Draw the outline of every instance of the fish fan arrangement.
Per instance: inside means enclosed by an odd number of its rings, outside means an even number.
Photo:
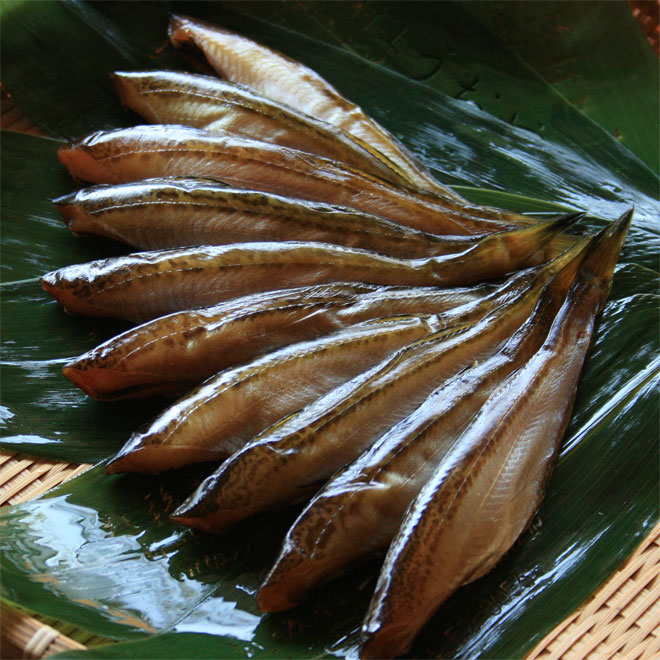
[[[262,612],[282,611],[300,604],[312,588],[374,551],[387,554],[362,629],[361,658],[404,655],[434,611],[460,587],[484,575],[504,556],[531,521],[539,505],[571,413],[581,369],[597,317],[609,293],[614,268],[633,215],[629,210],[596,235],[564,232],[584,216],[577,212],[545,220],[471,203],[437,181],[394,137],[310,69],[239,35],[189,17],[172,16],[169,36],[174,47],[198,47],[221,78],[170,72],[117,72],[112,77],[123,104],[156,125],[93,133],[59,149],[59,158],[76,180],[97,184],[54,201],[71,231],[116,239],[146,252],[62,268],[42,276],[42,286],[70,313],[119,318],[139,324],[66,364],[63,374],[94,399],[117,400],[161,393],[183,395],[145,428],[135,432],[105,471],[154,473],[209,462],[209,475],[170,515],[175,522],[215,534],[258,512],[301,500],[305,502],[256,598]]]
[[[58,156],[74,178],[100,184],[55,201],[71,231],[102,234],[142,248],[169,248],[60,269],[42,277],[43,286],[70,312],[152,322],[117,337],[65,367],[67,378],[100,399],[142,395],[177,387],[172,374],[163,382],[163,360],[175,345],[191,368],[177,368],[180,387],[203,381],[127,442],[105,471],[155,473],[199,462],[225,460],[173,514],[174,521],[214,533],[260,510],[292,501],[339,472],[309,504],[286,537],[284,548],[257,597],[263,612],[295,607],[313,585],[332,576],[345,562],[391,545],[364,625],[362,657],[396,657],[406,652],[434,610],[458,588],[484,574],[507,552],[535,514],[568,420],[595,317],[602,308],[632,211],[590,241],[561,234],[581,213],[544,221],[468,203],[440,184],[390,134],[308,68],[243,37],[189,17],[172,16],[169,35],[174,46],[197,45],[223,80],[180,73],[115,73],[114,78],[122,103],[156,124],[89,135],[60,149]],[[247,323],[261,339],[234,351],[236,329]],[[359,529],[366,546],[352,539],[348,557],[337,540]],[[486,292],[481,282],[507,278]],[[135,369],[151,379],[130,377]]]

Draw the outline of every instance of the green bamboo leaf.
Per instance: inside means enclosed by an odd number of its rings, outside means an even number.
[[[254,5],[271,23],[236,12],[233,3],[66,3],[3,3],[2,42],[5,83],[62,137],[133,121],[108,94],[106,73],[113,68],[179,61],[174,52],[153,53],[162,43],[168,8],[205,16],[265,41],[315,67],[390,128],[475,201],[542,214],[580,206],[594,214],[581,228],[595,229],[634,202],[635,220],[583,375],[575,411],[546,500],[533,527],[491,574],[459,592],[436,616],[412,649],[415,656],[517,657],[571,611],[609,575],[658,520],[658,365],[657,177],[607,133],[588,120],[530,68],[515,58],[459,4],[446,7],[457,25],[432,25],[435,7],[424,5],[420,20],[395,3],[366,3],[364,9],[376,27],[365,39],[398,74],[348,52],[360,39],[340,2],[313,10],[322,33],[309,30],[310,21],[296,22],[311,4]],[[253,596],[295,511],[259,517],[216,539],[172,525],[166,516],[210,468],[203,467],[157,477],[130,475],[104,477],[101,465],[44,498],[2,512],[2,598],[124,642],[81,654],[85,657],[311,657],[355,654],[358,627],[378,570],[376,560],[320,589],[305,607],[269,617],[257,614]],[[3,398],[0,418],[6,446],[69,460],[103,460],[164,403],[106,405],[87,400],[58,374],[63,361],[117,332],[122,327],[100,320],[67,317],[40,290],[37,279],[43,270],[125,250],[113,244],[70,237],[47,198],[69,191],[71,184],[55,160],[56,140],[3,134]],[[516,79],[525,81],[523,117],[532,122],[542,115],[551,119],[538,136],[437,91],[457,77],[462,56],[466,82],[472,70],[485,77],[476,94],[503,83],[506,103],[516,101]],[[412,79],[429,65],[428,48],[456,35],[473,33],[473,41],[450,57],[451,67],[423,85]],[[62,49],[60,38],[76,33],[76,45]],[[319,17],[337,17],[332,30]],[[315,37],[297,36],[290,27]]]
[[[205,468],[155,477],[132,475],[104,477],[98,468],[57,489],[51,496],[13,508],[3,518],[2,564],[4,597],[48,615],[56,615],[98,634],[130,640],[150,634],[168,634],[179,657],[196,657],[195,639],[178,638],[178,632],[207,632],[212,623],[200,608],[227,602],[235,603],[225,634],[241,639],[243,652],[260,657],[310,657],[328,648],[342,654],[352,648],[367,594],[353,602],[356,583],[375,578],[377,564],[370,564],[319,591],[304,608],[280,615],[258,616],[251,597],[293,513],[264,516],[236,528],[231,534],[215,538],[177,528],[165,517],[202,476]],[[517,657],[555,621],[580,603],[620,562],[657,521],[658,446],[654,434],[660,376],[657,331],[644,321],[658,305],[658,294],[636,294],[611,301],[601,321],[600,331],[586,366],[575,415],[545,501],[531,530],[491,574],[460,592],[434,618],[415,647],[414,655],[424,657],[440,652],[448,656]],[[296,630],[312,629],[309,635],[286,637],[291,625]],[[637,348],[633,356],[626,349],[632,340]],[[71,604],[62,615],[62,601]],[[331,614],[326,618],[317,616],[323,610]],[[283,645],[265,642],[273,637]]]
[[[631,11],[628,3],[607,1],[573,2],[546,0],[534,4],[503,2],[471,2],[466,5],[467,10],[484,23],[537,72],[563,95],[592,119],[615,136],[655,172],[660,168],[659,135],[660,127],[657,120],[660,110],[657,89],[659,62]]]

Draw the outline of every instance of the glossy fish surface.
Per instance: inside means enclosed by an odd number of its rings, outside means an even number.
[[[440,184],[407,149],[387,131],[364,113],[358,106],[341,96],[336,89],[315,72],[300,63],[242,36],[205,22],[182,15],[172,15],[169,28],[170,40],[178,48],[193,44],[201,50],[211,65],[220,76],[254,89],[265,96],[329,123],[358,138],[363,144],[371,146],[380,157],[409,181],[419,187],[437,191],[451,198],[461,199],[457,194]]]
[[[519,222],[483,216],[480,208],[465,212],[445,206],[438,197],[418,194],[356,169],[301,151],[251,139],[226,136],[214,136],[195,128],[176,125],[148,125],[93,133],[60,148],[57,156],[74,178],[95,183],[121,183],[165,176],[206,177],[219,180],[233,186],[344,206],[387,218],[422,231],[438,234],[470,234],[496,231],[533,222],[525,217]]]
[[[41,278],[42,286],[70,313],[112,317],[141,321],[184,309],[206,306],[252,293],[288,287],[346,281],[399,286],[463,286],[501,277],[521,267],[560,229],[575,220],[578,214],[516,230],[487,236],[464,252],[444,256],[413,260],[396,259],[368,251],[319,243],[288,242],[276,243],[250,243],[225,246],[201,246],[139,253],[67,267],[48,273]]]
[[[519,291],[519,282],[492,295],[500,300],[500,306],[485,301],[461,308],[440,317],[445,329],[409,345],[385,360],[272,427],[226,461],[174,514],[175,521],[209,531],[219,531],[225,526],[272,505],[294,498],[303,486],[317,482],[356,458],[390,427],[415,410],[434,389],[472,363],[489,357],[499,349],[532,312],[548,280],[559,266],[555,264],[538,270],[532,283]],[[488,312],[482,319],[484,307]]]
[[[332,284],[271,291],[240,298],[207,308],[183,311],[155,319],[114,337],[67,364],[63,370],[65,376],[93,398],[108,400],[188,389],[227,367],[247,361],[284,345],[307,340],[371,319],[400,314],[439,314],[453,308],[477,301],[493,292],[494,285],[481,285],[471,288],[437,289],[433,287],[411,288],[379,287],[361,284]]]
[[[331,160],[341,162],[396,183],[406,183],[404,178],[344,132],[334,126],[271,100],[243,86],[213,77],[172,71],[147,71],[143,72],[116,72],[111,76],[123,105],[155,124],[178,124],[195,127],[216,135],[232,135],[260,140],[318,155]]]
[[[484,575],[498,562],[528,525],[540,502],[562,437],[568,423],[584,358],[590,342],[596,316],[602,308],[610,286],[612,272],[632,214],[627,213],[600,234],[581,266],[576,281],[556,317],[543,345],[535,355],[493,392],[477,416],[457,441],[413,503],[386,557],[363,628],[362,658],[396,657],[406,652],[421,628],[438,606],[459,587]]]
[[[259,592],[259,600],[263,610],[276,611],[290,608],[302,602],[310,589],[367,554],[387,548],[395,534],[404,513],[458,437],[478,412],[492,391],[510,374],[528,360],[541,345],[572,280],[576,268],[570,268],[560,282],[553,281],[545,290],[535,310],[497,353],[482,362],[468,366],[430,395],[417,410],[383,434],[371,448],[329,481],[313,498],[287,533],[280,554]]]
[[[416,258],[461,251],[472,245],[480,239],[474,236],[439,236],[422,232],[379,217],[346,208],[268,193],[234,188],[206,179],[162,178],[115,185],[103,184],[86,188],[53,200],[71,232],[105,236],[145,250],[150,250],[193,245],[217,245],[263,241],[285,241],[294,237],[298,241],[315,241],[371,250],[397,257]]]
[[[374,364],[393,351],[437,329],[437,317],[396,317],[359,324],[318,339],[294,344],[218,374],[178,401],[154,421],[146,431],[134,434],[125,446],[106,468],[109,473],[124,471],[156,472],[193,462],[217,460],[228,456],[269,425]]]

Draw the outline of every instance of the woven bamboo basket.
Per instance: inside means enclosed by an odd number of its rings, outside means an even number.
[[[619,570],[585,603],[556,627],[526,656],[525,660],[600,660],[604,659],[649,660],[660,658],[660,524],[658,524]],[[0,612],[0,658],[8,660],[15,658],[41,658],[72,650],[82,650],[112,641],[77,630],[72,626],[2,605]],[[0,506],[15,504],[38,496],[86,470],[92,466],[55,462],[27,457],[16,454],[1,454],[0,459]],[[15,105],[3,88],[2,93],[1,128],[43,134]],[[630,3],[634,5],[655,5],[659,3]],[[658,50],[657,34],[653,47]]]

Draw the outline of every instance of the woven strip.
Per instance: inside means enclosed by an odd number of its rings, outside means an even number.
[[[38,496],[63,482],[83,472],[91,466],[84,464],[80,465],[54,462],[41,459],[34,459],[22,457],[16,454],[5,454],[0,457],[0,505],[15,504]]]
[[[92,467],[86,464],[77,465],[23,457],[17,454],[2,454],[0,458],[0,505],[16,504],[36,497]],[[55,623],[56,629],[39,620],[20,611],[3,605],[1,610],[0,633],[2,640],[2,658],[43,658],[63,651],[86,649],[85,645],[63,634],[64,627]],[[70,625],[69,635],[76,630]]]
[[[60,634],[57,630],[45,625],[37,620],[14,609],[3,605],[0,611],[4,647],[2,656],[6,658],[12,657],[8,654],[12,647],[21,650],[23,658],[41,658],[65,651],[76,650],[86,650],[85,646]]]
[[[660,524],[658,524],[633,555],[586,603],[552,631],[535,647],[525,660],[580,660],[584,658],[601,659],[649,660],[660,657]]]

